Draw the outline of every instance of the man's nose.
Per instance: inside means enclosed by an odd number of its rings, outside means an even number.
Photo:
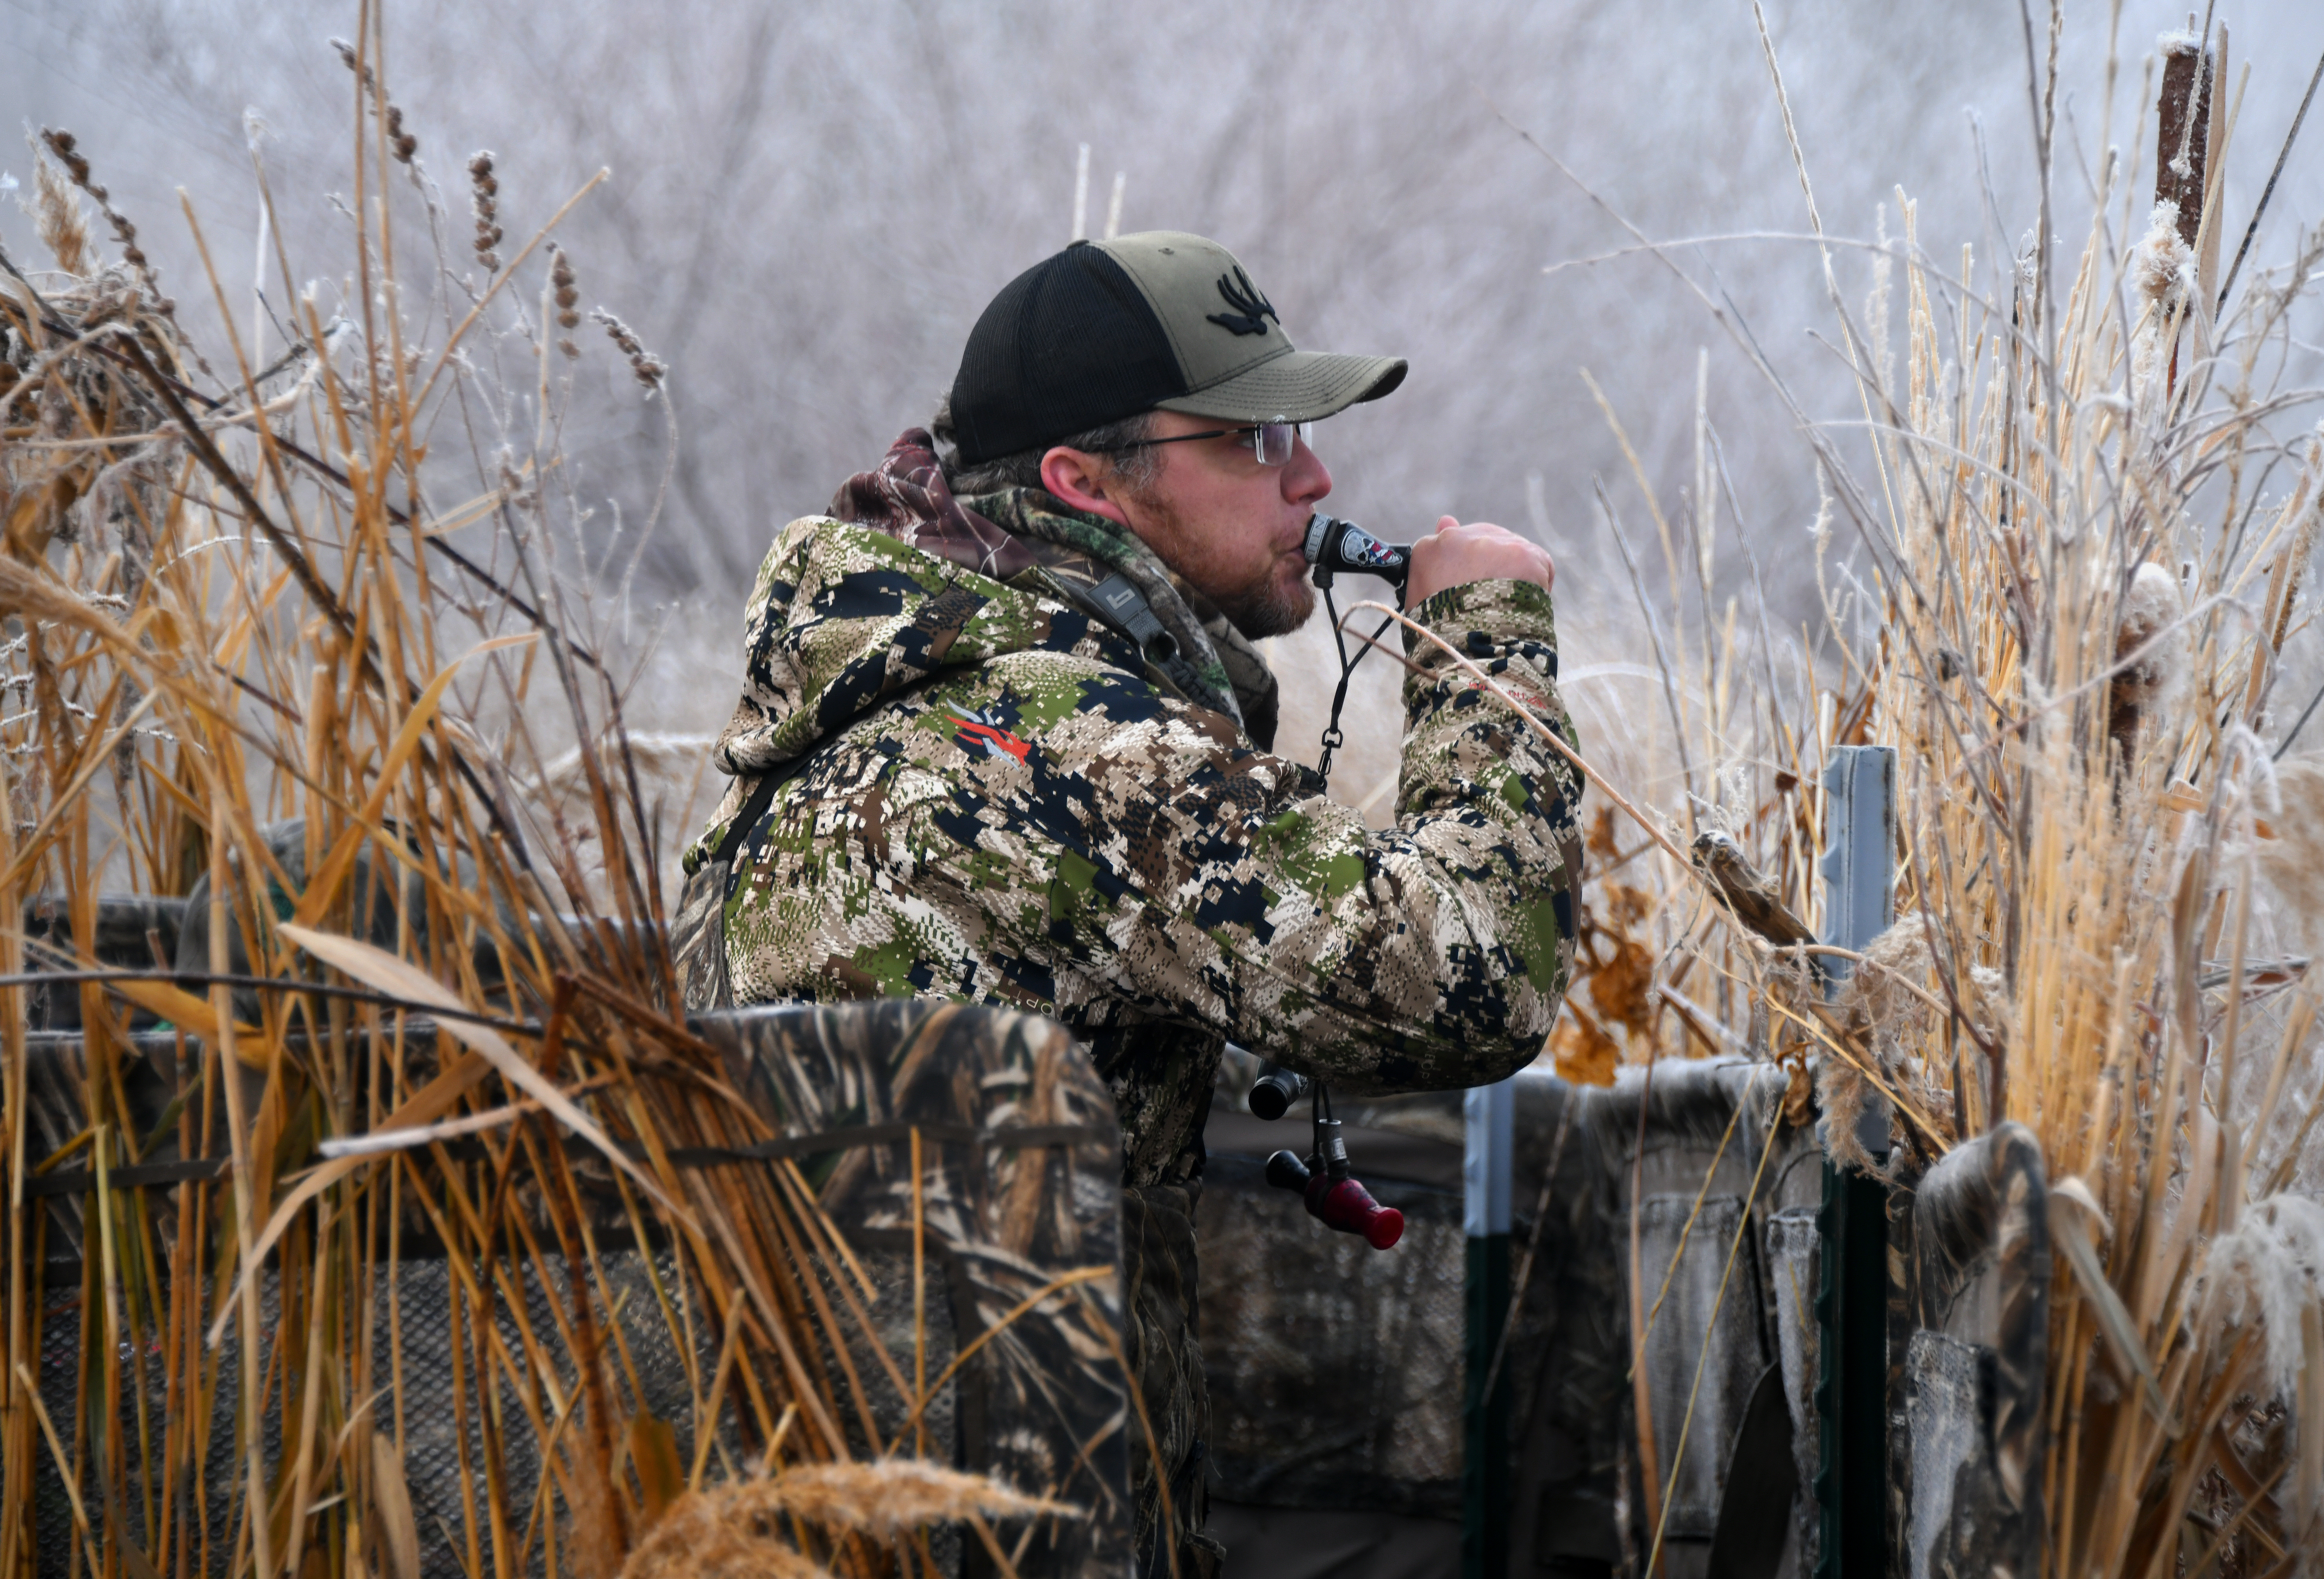
[[[1312,504],[1328,495],[1333,486],[1330,474],[1320,458],[1304,439],[1295,439],[1294,453],[1283,468],[1283,495],[1287,503],[1302,505]]]

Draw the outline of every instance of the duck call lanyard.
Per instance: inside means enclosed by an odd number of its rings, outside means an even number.
[[[1323,734],[1316,771],[1321,784],[1327,785],[1336,751],[1345,743],[1341,719],[1353,669],[1372,649],[1364,644],[1351,657],[1333,597],[1335,573],[1343,569],[1375,576],[1390,583],[1401,610],[1409,565],[1409,548],[1386,543],[1352,523],[1318,512],[1312,520],[1304,554],[1313,567],[1313,583],[1322,591],[1341,668]],[[1376,644],[1396,622],[1385,617],[1370,638]]]
[[[1330,708],[1329,719],[1321,737],[1321,750],[1316,769],[1320,787],[1327,785],[1336,751],[1345,743],[1340,720],[1354,669],[1373,649],[1369,645],[1360,646],[1351,657],[1332,593],[1333,571],[1318,567],[1314,579],[1322,592],[1341,666]],[[1370,641],[1378,642],[1396,622],[1385,617],[1372,633]],[[1397,605],[1403,606],[1400,591]]]

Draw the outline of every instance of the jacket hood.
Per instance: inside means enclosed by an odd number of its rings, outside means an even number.
[[[758,775],[801,754],[938,670],[1039,647],[1065,651],[1099,633],[1117,643],[1121,666],[1154,678],[1189,701],[1226,715],[1262,749],[1271,748],[1277,713],[1277,682],[1255,648],[1200,594],[1182,582],[1133,534],[1116,523],[1074,511],[1040,489],[1013,488],[963,499],[952,494],[925,429],[903,433],[877,467],[847,479],[825,515],[791,522],[761,565],[745,614],[745,673],[742,697],[713,754],[721,770],[738,778]],[[1167,638],[1139,643],[1106,611],[1098,591],[1132,586]]]

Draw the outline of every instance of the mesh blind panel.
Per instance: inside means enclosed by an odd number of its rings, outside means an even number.
[[[1820,1237],[1814,1207],[1788,1207],[1771,1215],[1766,1231],[1770,1279],[1775,1292],[1778,1348],[1787,1406],[1792,1417],[1794,1449],[1800,1493],[1795,1508],[1796,1537],[1805,1566],[1812,1568],[1821,1535],[1812,1488],[1818,1465],[1818,1420],[1814,1399],[1819,1363],[1819,1333],[1814,1307],[1820,1273]]]
[[[490,1461],[500,1464],[500,1524],[527,1547],[523,1573],[546,1574],[545,1519],[564,1517],[561,1496],[540,1511],[541,1455],[535,1415],[555,1426],[555,1405],[542,1378],[528,1373],[525,1390],[495,1359],[491,1398],[480,1398],[475,1383],[476,1335],[462,1311],[462,1348],[455,1356],[451,1267],[443,1259],[383,1265],[373,1304],[381,1392],[374,1416],[391,1435],[400,1428],[425,1579],[455,1579],[467,1572],[471,1541],[484,1573],[497,1572]],[[123,1344],[123,1394],[118,1410],[82,1407],[81,1375],[97,1371],[81,1334],[82,1286],[69,1266],[56,1269],[43,1305],[39,1380],[42,1400],[81,1468],[78,1490],[94,1521],[108,1492],[97,1466],[107,1461],[106,1422],[114,1421],[129,1469],[117,1491],[133,1538],[150,1553],[149,1501],[163,1495],[162,1432],[167,1402],[154,1334]],[[696,1447],[694,1399],[711,1386],[719,1347],[695,1291],[689,1345],[674,1259],[618,1250],[600,1255],[606,1283],[596,1311],[607,1324],[608,1370],[623,1417],[644,1411],[671,1425],[681,1466],[691,1466]],[[826,1269],[816,1272],[847,1335],[843,1345],[868,1398],[869,1416],[843,1397],[839,1416],[855,1453],[870,1455],[903,1429],[915,1371],[915,1331],[925,1346],[925,1374],[933,1380],[956,1354],[956,1327],[943,1262],[928,1258],[924,1319],[916,1321],[910,1251],[872,1247],[857,1252],[874,1295],[868,1313],[889,1362],[852,1323],[845,1297]],[[248,1536],[241,1528],[247,1467],[235,1457],[235,1423],[241,1399],[241,1333],[233,1325],[213,1356],[217,1378],[198,1493],[183,1463],[175,1477],[180,1526],[196,1531],[185,1572],[225,1575]],[[571,1313],[564,1261],[547,1256],[545,1278],[512,1262],[496,1286],[493,1328],[500,1350],[521,1359],[530,1343],[553,1358],[555,1398],[570,1398],[578,1377],[558,1321]],[[74,1570],[75,1525],[64,1480],[44,1445],[34,1484],[40,1579],[65,1579]],[[946,1386],[925,1415],[927,1457],[956,1464],[960,1451],[957,1390]],[[737,1383],[731,1382],[705,1483],[742,1469],[745,1451],[734,1422]],[[282,1457],[280,1375],[259,1432],[270,1481]],[[272,1341],[281,1305],[271,1271],[260,1284],[260,1325]],[[958,1572],[961,1548],[956,1532],[944,1531],[932,1541],[943,1571]],[[143,1363],[146,1434],[141,1439],[134,1373]],[[387,1362],[392,1329],[401,1356],[400,1393]],[[823,1343],[825,1374],[840,1374],[827,1334]],[[467,1380],[465,1408],[456,1399],[455,1364]],[[501,1296],[507,1288],[521,1289],[521,1309]],[[666,1319],[656,1272],[679,1332]]]
[[[1669,1287],[1646,1337],[1645,1360],[1661,1478],[1670,1489],[1667,1526],[1670,1536],[1708,1538],[1715,1528],[1725,1477],[1725,1455],[1766,1361],[1757,1309],[1759,1284],[1750,1239],[1737,1240],[1743,1203],[1733,1196],[1711,1196],[1695,1214],[1692,1196],[1651,1196],[1643,1200],[1639,1224],[1643,1302],[1651,1307],[1667,1275]],[[1685,1439],[1684,1458],[1677,1458],[1683,1432]]]

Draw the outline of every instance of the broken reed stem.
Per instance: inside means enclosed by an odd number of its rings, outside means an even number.
[[[1682,870],[1694,870],[1686,854],[1636,805],[1551,728],[1517,700],[1475,662],[1401,611],[1374,599],[1353,605],[1342,622],[1364,610],[1378,611],[1439,649],[1479,686],[1510,707],[1536,735],[1548,744],[1630,817]],[[1717,898],[1716,887],[1697,873],[1696,879]]]

